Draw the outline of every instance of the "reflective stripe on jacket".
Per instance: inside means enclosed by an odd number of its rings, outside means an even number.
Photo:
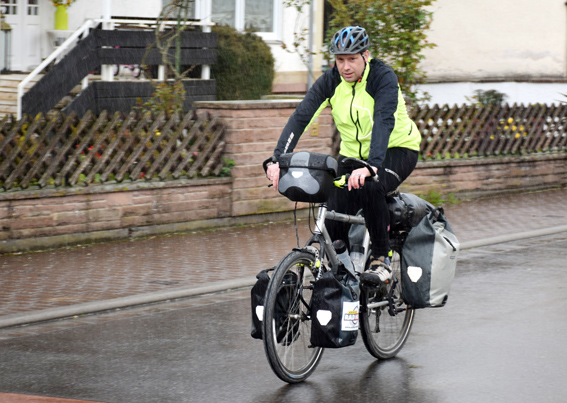
[[[329,69],[317,80],[293,113],[283,131],[274,152],[274,156],[293,151],[300,137],[324,108],[330,105],[333,118],[341,136],[340,154],[347,157],[353,157],[366,160],[373,166],[381,167],[387,148],[401,147],[419,151],[421,136],[414,122],[409,118],[404,99],[399,86],[397,77],[393,70],[378,59],[374,59],[367,64],[362,78],[354,83],[349,83],[342,79],[336,67]]]

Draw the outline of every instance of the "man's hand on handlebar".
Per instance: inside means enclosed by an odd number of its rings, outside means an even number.
[[[348,180],[348,190],[357,189],[361,188],[364,184],[367,177],[368,179],[371,175],[367,168],[363,167],[364,168],[359,168],[352,171]],[[376,173],[377,169],[372,166],[372,168]]]
[[[266,173],[267,178],[272,181],[274,187],[276,191],[278,190],[278,186],[279,180],[280,170],[278,162],[270,164],[267,168]]]

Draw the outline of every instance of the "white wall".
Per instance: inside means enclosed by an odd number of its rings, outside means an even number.
[[[296,72],[305,72],[309,69],[297,53],[290,53],[282,48],[282,42],[286,44],[289,50],[293,50],[294,32],[302,32],[303,29],[309,29],[309,5],[305,5],[301,16],[294,7],[288,7],[282,6],[283,20],[281,36],[281,41],[274,41],[269,44],[275,59],[275,69],[277,73]],[[325,33],[322,32],[323,14],[323,0],[314,0],[314,28],[313,33],[314,39],[313,48],[314,52],[321,52],[321,39]],[[314,60],[315,70],[321,70],[321,55],[315,55]],[[307,49],[309,44],[308,39],[303,45]]]
[[[422,65],[429,79],[440,79],[513,78],[533,78],[544,77],[565,78],[567,63],[566,57],[567,47],[566,37],[567,12],[564,0],[436,0],[431,7],[434,13],[428,40],[438,46],[424,52],[426,57]]]
[[[157,18],[161,10],[161,0],[138,0],[134,1],[128,0],[111,0],[111,16],[121,16],[142,17]],[[69,22],[69,29],[74,30],[81,26],[87,19],[93,19],[102,18],[103,14],[103,7],[105,0],[77,0],[68,8]]]
[[[467,98],[472,98],[475,94],[475,90],[496,90],[506,95],[504,102],[510,104],[535,104],[539,103],[544,104],[557,104],[567,101],[567,97],[560,94],[567,94],[567,83],[539,83],[517,82],[499,82],[489,83],[459,82],[457,83],[443,83],[427,84],[419,86],[419,90],[428,92],[432,99],[426,104],[451,105],[457,104],[459,105],[472,103]]]

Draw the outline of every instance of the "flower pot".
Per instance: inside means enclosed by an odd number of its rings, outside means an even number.
[[[54,28],[57,30],[67,30],[68,28],[68,20],[67,7],[64,5],[58,5],[56,6],[55,17],[55,24]]]

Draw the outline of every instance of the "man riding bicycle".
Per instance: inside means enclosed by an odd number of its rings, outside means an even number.
[[[327,203],[330,209],[354,215],[362,207],[371,240],[371,264],[361,276],[361,283],[378,286],[389,282],[392,276],[388,255],[390,251],[388,232],[390,219],[386,199],[387,194],[395,190],[411,174],[417,163],[421,136],[415,123],[409,118],[404,99],[399,86],[397,76],[391,68],[378,59],[369,59],[369,38],[364,27],[345,27],[335,33],[330,44],[330,51],[335,57],[335,65],[316,80],[294,112],[282,132],[274,152],[274,162],[281,154],[292,152],[302,134],[325,107],[331,106],[333,119],[341,137],[339,154],[339,175],[350,173],[347,192],[335,188]],[[348,224],[329,220],[326,224],[332,239],[348,240]],[[380,181],[365,180],[371,175],[367,168],[358,168],[348,163],[340,164],[343,158],[351,157],[367,161],[378,175]],[[277,190],[279,178],[279,165],[275,162],[268,166],[267,175]]]

